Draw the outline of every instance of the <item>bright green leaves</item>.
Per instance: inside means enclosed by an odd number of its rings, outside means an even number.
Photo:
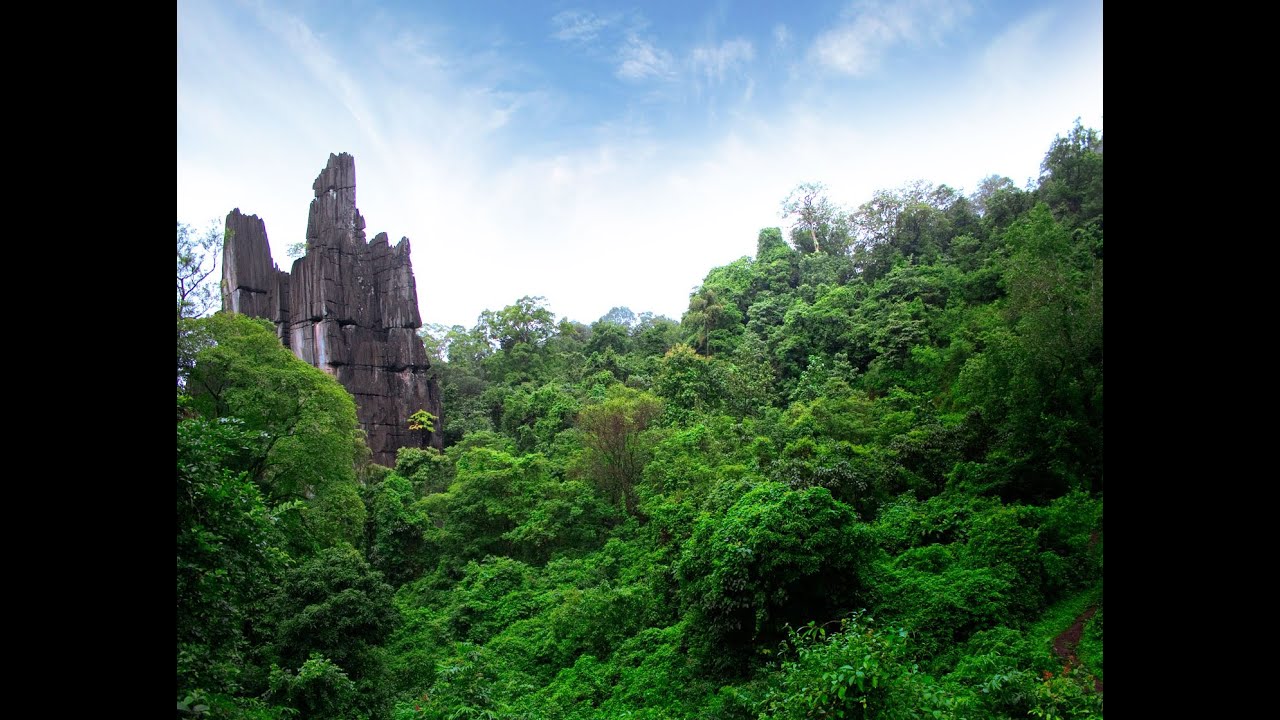
[[[478,558],[488,554],[514,555],[519,553],[504,536],[528,518],[532,498],[538,496],[549,481],[548,470],[544,457],[535,455],[516,458],[502,451],[479,447],[468,451],[459,456],[456,463],[456,479],[446,494],[434,500],[445,523],[447,550],[459,558]]]
[[[717,379],[711,368],[711,360],[687,345],[680,344],[671,348],[662,359],[656,383],[658,393],[667,400],[670,413],[675,420],[687,420],[694,413],[713,407],[720,395]]]
[[[649,393],[616,385],[609,388],[608,394],[603,402],[584,407],[579,413],[578,426],[581,430],[585,450],[582,456],[586,475],[598,483],[611,503],[621,503],[628,514],[636,513],[637,499],[635,487],[648,460],[652,442],[646,432],[651,424],[662,414],[663,406],[661,399]]]
[[[392,471],[366,491],[370,497],[368,504],[369,514],[366,530],[369,562],[382,572],[391,584],[399,585],[418,576],[431,566],[436,554],[429,551],[428,537],[437,534],[423,501],[411,481]]]
[[[1078,117],[1073,127],[1066,137],[1057,136],[1043,162],[1040,188],[1042,196],[1058,216],[1064,218],[1072,227],[1091,222],[1100,228],[1103,198],[1103,135],[1092,128],[1083,128]]]
[[[211,343],[197,354],[188,387],[195,408],[207,417],[232,417],[241,419],[246,427],[260,434],[261,441],[250,471],[271,502],[306,499],[298,535],[291,539],[302,546],[328,546],[342,541],[357,542],[364,525],[364,508],[356,489],[355,464],[367,454],[357,423],[353,398],[332,377],[293,356],[278,340],[267,322],[223,313],[194,322],[207,333]]]
[[[704,666],[724,670],[742,669],[740,663],[751,656],[751,647],[766,646],[779,637],[783,624],[823,618],[838,608],[852,609],[858,605],[860,562],[869,548],[851,508],[834,500],[824,487],[793,491],[778,483],[765,483],[747,492],[722,518],[703,517],[675,568],[682,604],[690,615],[691,649]]]
[[[525,453],[538,451],[550,454],[556,443],[558,435],[572,427],[580,407],[580,401],[569,389],[561,385],[549,383],[540,387],[526,384],[508,391],[503,398],[500,429],[515,439],[517,451]]]
[[[184,688],[229,693],[260,693],[266,689],[272,619],[266,618],[270,595],[291,557],[301,557],[316,548],[361,540],[366,510],[357,490],[355,462],[367,453],[357,429],[353,400],[331,377],[295,358],[279,341],[268,323],[234,315],[220,315],[183,321],[192,338],[198,337],[184,389],[190,396],[179,396],[178,451],[178,691]],[[297,683],[346,686],[315,663],[308,671],[280,686],[281,697],[295,698]],[[306,655],[294,658],[296,668],[307,660]]]
[[[306,717],[318,720],[348,720],[359,699],[356,685],[344,670],[318,652],[314,652],[296,673],[276,666],[272,667],[271,690],[273,695],[287,702]],[[369,717],[363,713],[355,717]]]
[[[296,707],[324,708],[325,717],[344,717],[340,711],[377,715],[385,711],[387,696],[384,661],[380,648],[400,620],[392,602],[392,590],[356,549],[347,546],[325,549],[287,573],[271,608],[277,631],[276,648],[284,668],[300,668],[296,677],[276,672],[275,685],[286,689]]]
[[[436,416],[424,410],[419,410],[411,415],[408,420],[408,426],[410,430],[423,431],[429,433],[434,432],[434,423]]]
[[[556,553],[579,550],[597,545],[612,515],[589,484],[571,479],[565,480],[552,476],[552,465],[540,454],[517,456],[493,447],[476,446],[457,453],[455,479],[447,492],[427,495],[421,507],[439,526],[438,532],[431,533],[433,545],[453,564],[487,555],[502,555],[533,563],[544,563]]]
[[[485,311],[481,314],[479,324],[488,339],[504,350],[509,350],[518,344],[541,345],[557,331],[554,314],[545,306],[546,298],[525,296],[499,311]]]
[[[686,336],[700,352],[707,354],[724,349],[730,344],[734,330],[742,321],[741,313],[735,305],[725,300],[722,292],[712,287],[704,286],[691,297],[689,308],[682,320],[682,327],[686,329]]]
[[[262,640],[249,630],[256,606],[265,600],[288,559],[273,516],[257,487],[243,469],[260,446],[260,437],[235,420],[211,421],[197,417],[177,422],[177,656],[178,690],[236,691],[247,681],[243,676],[251,667],[255,644]]]
[[[760,715],[775,718],[835,717],[840,718],[955,718],[953,711],[964,703],[941,688],[912,661],[910,638],[903,628],[881,625],[869,616],[855,614],[840,621],[839,625],[809,623],[796,631],[790,631],[782,650],[785,659],[770,679],[768,689],[759,706]],[[827,626],[835,630],[828,635]]]
[[[968,360],[955,386],[964,403],[980,412],[983,420],[1007,438],[1004,449],[1009,473],[996,488],[1006,497],[1053,498],[1074,485],[1098,490],[1092,484],[1102,476],[1103,294],[1102,260],[1095,260],[1087,248],[1078,245],[1042,204],[1010,227],[1005,236],[1011,252],[1003,281],[1008,289],[1004,325],[992,328],[981,338],[987,349]]]
[[[408,420],[408,428],[419,433],[421,446],[426,447],[430,447],[430,437],[435,431],[435,423],[439,418],[431,413],[424,410],[419,410],[411,414]]]

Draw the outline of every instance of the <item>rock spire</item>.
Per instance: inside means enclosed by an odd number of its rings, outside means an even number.
[[[394,467],[398,448],[424,446],[423,433],[408,429],[408,416],[421,409],[441,418],[425,444],[441,448],[443,417],[440,390],[417,330],[421,324],[408,238],[391,247],[385,232],[366,242],[365,221],[357,209],[354,157],[344,153],[332,156],[315,181],[306,234],[306,254],[294,262],[290,273],[282,271],[272,262],[264,222],[255,215],[243,215],[237,207],[227,215],[226,225],[231,234],[224,246],[223,309],[273,321],[282,342],[300,358],[334,376],[355,398],[359,420],[376,463]]]

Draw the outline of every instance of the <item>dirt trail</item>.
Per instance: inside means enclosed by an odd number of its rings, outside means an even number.
[[[1097,610],[1097,606],[1091,606],[1077,618],[1070,627],[1057,636],[1053,642],[1053,649],[1056,655],[1064,659],[1070,667],[1084,668],[1076,653],[1076,649],[1081,638],[1084,626]],[[1103,681],[1095,677],[1095,688],[1098,693],[1103,693]]]

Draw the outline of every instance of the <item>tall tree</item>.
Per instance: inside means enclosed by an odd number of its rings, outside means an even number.
[[[634,327],[637,322],[637,315],[627,307],[623,306],[619,306],[611,309],[610,311],[600,318],[600,322],[607,322],[614,323],[625,326],[629,329]]]
[[[356,489],[355,463],[367,460],[368,451],[358,427],[353,397],[332,377],[295,357],[277,338],[269,322],[234,314],[221,313],[194,321],[198,330],[206,334],[212,342],[197,353],[188,385],[193,408],[207,418],[240,418],[258,437],[251,472],[271,503],[305,499],[303,530],[292,537],[293,542],[328,546],[344,540],[356,542],[362,533],[365,511]]]
[[[1011,253],[1003,280],[1007,288],[1006,326],[993,328],[984,339],[988,348],[967,361],[957,383],[958,396],[999,433],[1001,456],[1010,459],[1008,476],[997,483],[1005,497],[1048,499],[1076,484],[1095,491],[1102,478],[1103,421],[1103,263],[1072,240],[1071,234],[1041,202],[1004,233]]]
[[[598,482],[612,502],[621,502],[629,514],[635,514],[637,502],[635,487],[647,460],[649,447],[644,435],[649,426],[662,413],[662,402],[656,396],[615,384],[609,389],[607,399],[602,403],[586,407],[579,413],[578,426],[583,430],[588,472]]]
[[[245,468],[258,438],[240,420],[214,421],[199,416],[182,418],[177,424],[177,624],[177,688],[179,696],[194,690],[227,693],[262,691],[265,681],[260,646],[265,643],[265,604],[287,561],[274,516]]]
[[[1066,137],[1056,137],[1042,164],[1041,187],[1042,197],[1060,219],[1067,218],[1071,228],[1101,216],[1103,193],[1103,138],[1101,133],[1091,128],[1084,128],[1078,117],[1073,127]]]
[[[846,214],[828,198],[825,184],[809,182],[798,185],[782,203],[782,217],[796,219],[792,234],[792,238],[796,248],[804,253],[823,252],[834,255],[841,255],[849,251],[850,235]]]
[[[546,298],[525,296],[499,311],[486,310],[481,314],[479,324],[490,340],[503,350],[509,350],[519,343],[541,345],[556,332],[555,316],[546,306]]]
[[[207,228],[201,231],[181,222],[177,222],[177,263],[176,282],[178,319],[199,317],[213,310],[220,301],[219,285],[215,280],[215,273],[218,268],[218,258],[224,243],[224,232],[219,229],[217,221],[213,220]]]
[[[385,717],[389,709],[388,684],[381,646],[401,619],[392,602],[393,589],[385,582],[381,573],[371,567],[360,553],[348,545],[322,551],[286,574],[274,601],[273,614],[277,629],[276,650],[286,669],[277,672],[273,682],[294,707],[308,711],[307,718]],[[334,695],[355,707],[333,707]],[[312,674],[319,674],[322,682],[307,682]],[[314,671],[318,664],[325,669],[321,674]],[[300,668],[295,677],[289,669]]]
[[[177,349],[176,380],[178,392],[182,393],[193,365],[196,352],[208,343],[208,338],[189,321],[204,315],[215,308],[220,300],[219,286],[215,279],[224,236],[214,219],[205,230],[201,231],[181,222],[177,223],[176,291]]]
[[[709,285],[703,285],[690,298],[689,309],[683,317],[682,324],[688,338],[700,353],[710,355],[713,351],[725,350],[729,343],[731,329],[741,324],[741,313],[735,303],[724,298],[725,292]]]

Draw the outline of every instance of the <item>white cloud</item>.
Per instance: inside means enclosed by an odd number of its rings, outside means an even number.
[[[1101,15],[1080,41],[1062,40],[1056,15],[1053,34],[1017,33],[1025,20],[955,69],[961,80],[939,79],[941,90],[903,95],[903,101],[876,113],[858,112],[854,101],[829,93],[830,104],[815,108],[811,96],[786,96],[760,114],[728,113],[712,135],[688,136],[684,129],[645,131],[646,116],[606,112],[574,140],[541,138],[530,119],[558,98],[496,89],[520,86],[477,79],[469,54],[450,51],[442,38],[414,27],[404,42],[377,47],[371,38],[399,38],[385,27],[356,28],[349,46],[302,26],[289,44],[238,22],[195,22],[220,7],[187,0],[180,9],[179,56],[178,109],[178,219],[198,223],[236,207],[264,218],[278,260],[304,234],[312,182],[331,152],[351,151],[357,162],[360,210],[369,222],[368,232],[410,237],[423,321],[472,326],[481,310],[499,308],[524,295],[544,295],[555,313],[588,322],[618,305],[680,317],[691,289],[713,267],[754,252],[758,229],[779,224],[778,204],[799,181],[825,181],[835,202],[857,206],[879,188],[893,188],[915,178],[971,188],[988,173],[1007,175],[1019,182],[1034,175],[1054,135],[1068,131],[1074,116],[1101,127]],[[678,60],[637,36],[616,71],[624,80],[669,79],[690,71],[691,54]],[[751,59],[730,43],[709,46],[704,68],[729,73]],[[883,23],[900,37],[928,38],[931,25],[888,18]],[[764,75],[744,80],[745,92],[770,97]],[[1008,62],[1026,65],[1009,73]]]
[[[982,67],[990,79],[1005,87],[1027,78],[1025,74],[1037,71],[1041,65],[1035,61],[1044,51],[1045,34],[1053,17],[1053,10],[1045,10],[1032,14],[1011,26],[987,46],[982,55]]]
[[[552,18],[552,23],[556,29],[552,37],[564,41],[586,43],[595,39],[603,29],[611,24],[611,20],[600,17],[592,13],[573,10],[567,10],[559,13]]]
[[[321,87],[327,87],[340,102],[345,110],[371,140],[382,154],[391,155],[390,149],[381,136],[378,122],[358,82],[336,57],[326,48],[326,44],[298,17],[257,6],[259,20],[288,46],[318,81]]]
[[[412,68],[417,72],[432,72],[444,69],[447,65],[446,60],[438,54],[428,50],[427,44],[422,37],[406,29],[400,29],[389,43],[376,45],[376,51],[384,56],[385,61],[397,63]]]
[[[780,23],[774,27],[772,32],[775,44],[778,49],[785,49],[789,44],[791,35],[789,30],[786,25]]]
[[[895,46],[904,43],[918,44],[926,39],[936,43],[965,16],[969,14],[970,8],[966,0],[905,0],[901,2],[870,1],[853,4],[846,12],[848,19],[844,24],[820,34],[815,42],[812,55],[821,64],[840,73],[857,76],[865,75],[876,69],[882,56]]]
[[[648,78],[668,79],[674,77],[674,63],[670,53],[632,34],[628,36],[618,54],[619,65],[617,71],[619,77],[628,80],[642,80]]]
[[[703,76],[709,85],[723,83],[727,72],[736,69],[750,61],[754,56],[754,49],[752,43],[745,39],[739,38],[722,43],[718,46],[697,47],[691,52],[690,61],[695,71]]]

